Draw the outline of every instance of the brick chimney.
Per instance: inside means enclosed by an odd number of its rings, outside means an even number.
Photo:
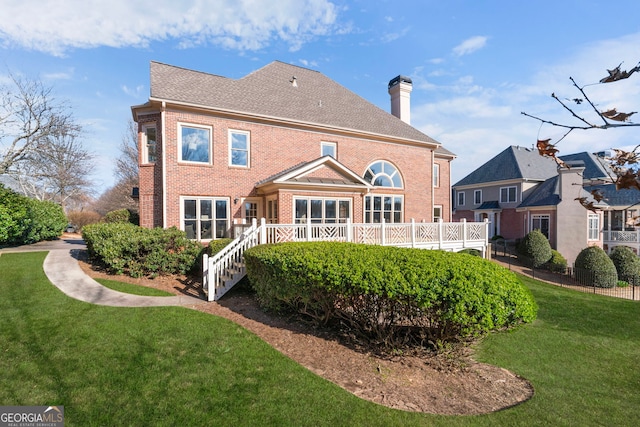
[[[408,77],[400,75],[390,80],[388,87],[388,92],[391,97],[391,114],[399,118],[406,123],[410,125],[410,94],[412,90],[412,80]]]

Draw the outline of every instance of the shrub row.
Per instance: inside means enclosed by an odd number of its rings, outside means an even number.
[[[89,255],[103,263],[112,272],[116,274],[127,274],[133,277],[152,276],[172,274],[186,274],[198,267],[198,264],[203,247],[200,243],[187,239],[186,234],[174,227],[167,229],[158,228],[148,229],[124,222],[102,223],[86,225],[81,232],[87,247]]]
[[[52,202],[35,200],[19,194],[7,188],[0,184],[0,245],[16,245],[33,243],[44,240],[51,240],[60,236],[67,224],[66,218],[62,207]]]
[[[537,308],[530,292],[513,273],[502,267],[478,257],[448,252],[330,242],[290,243],[257,246],[245,252],[245,261],[250,282],[262,306],[275,310],[292,309],[325,323],[339,322],[350,325],[351,329],[378,347],[426,346],[460,339],[534,320]]]

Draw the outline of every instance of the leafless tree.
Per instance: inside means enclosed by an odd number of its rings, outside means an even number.
[[[15,171],[12,175],[24,193],[40,200],[49,200],[59,203],[64,206],[70,198],[83,198],[92,191],[93,183],[90,177],[95,166],[95,157],[85,149],[76,134],[54,134],[38,142],[33,149],[29,151],[15,167]]]
[[[115,175],[118,182],[122,181],[129,182],[133,187],[138,185],[139,168],[138,163],[138,145],[137,141],[138,135],[137,124],[131,119],[128,120],[126,133],[123,136],[119,149],[120,151],[120,155],[116,161]]]
[[[60,135],[76,135],[80,129],[74,121],[66,104],[55,99],[52,93],[52,89],[43,85],[40,81],[20,78],[10,74],[11,83],[0,89],[0,175],[8,173],[18,163],[25,159],[38,144],[52,137]]]
[[[551,157],[559,164],[563,164],[562,160],[557,157],[559,143],[575,130],[603,129],[640,126],[640,123],[630,121],[631,116],[638,112],[619,112],[616,107],[601,111],[586,93],[587,88],[595,85],[610,84],[627,79],[640,70],[640,62],[636,66],[627,71],[621,69],[622,63],[611,70],[607,70],[608,75],[604,77],[597,83],[580,86],[570,77],[573,87],[579,92],[580,96],[570,99],[562,99],[554,93],[550,95],[575,119],[577,124],[568,124],[549,120],[523,112],[521,114],[539,121],[542,125],[546,124],[558,128],[562,128],[567,131],[553,144],[550,139],[538,138],[537,149],[541,155]],[[640,144],[630,151],[612,149],[614,155],[607,158],[613,174],[612,179],[616,184],[617,189],[635,188],[640,190],[640,173],[637,166],[640,161]],[[603,199],[599,193],[593,193],[594,198],[597,202]],[[593,208],[593,202],[581,201],[588,208]]]

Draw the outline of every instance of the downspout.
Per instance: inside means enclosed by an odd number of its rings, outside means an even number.
[[[166,162],[166,123],[165,118],[166,106],[166,102],[163,100],[161,110],[162,134],[162,208],[163,224],[163,228],[167,229],[167,198],[166,191],[167,193],[166,180],[166,171],[167,167]]]

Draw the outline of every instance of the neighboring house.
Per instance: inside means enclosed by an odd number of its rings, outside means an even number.
[[[205,240],[231,236],[234,224],[250,223],[252,219],[266,218],[268,223],[289,224],[309,222],[326,224],[350,222],[361,223],[431,222],[439,219],[451,221],[450,162],[456,157],[436,141],[410,125],[409,96],[412,86],[411,79],[399,76],[390,81],[388,89],[391,96],[392,114],[385,112],[319,72],[275,61],[239,79],[233,79],[154,62],[150,66],[150,99],[145,104],[132,107],[133,118],[138,123],[140,156],[139,210],[141,226],[179,227],[192,239]]]
[[[577,199],[582,198],[593,201],[590,191],[593,185],[611,188],[611,174],[601,157],[585,152],[560,157],[567,167],[559,167],[553,159],[539,155],[537,150],[516,146],[511,146],[452,186],[454,201],[454,220],[466,219],[472,221],[488,219],[490,223],[490,236],[499,235],[508,240],[516,241],[535,229],[539,229],[549,240],[552,247],[560,252],[571,264],[582,249],[594,245],[607,248],[601,232],[609,211],[617,209],[605,200],[595,204],[598,209],[594,212],[583,207]]]

